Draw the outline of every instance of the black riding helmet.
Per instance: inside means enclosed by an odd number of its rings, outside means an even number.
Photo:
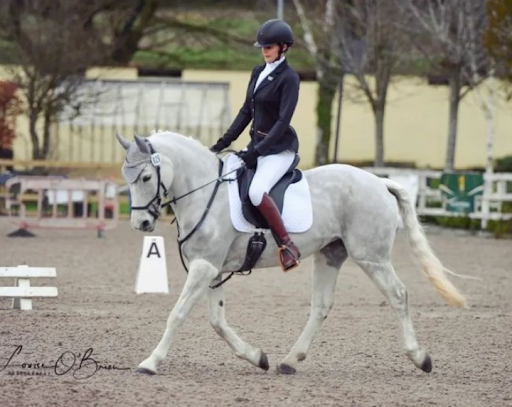
[[[257,39],[253,46],[258,47],[264,47],[273,45],[278,44],[286,44],[290,46],[294,43],[293,33],[290,27],[287,23],[282,20],[278,19],[271,19],[264,23],[259,29],[257,35]]]

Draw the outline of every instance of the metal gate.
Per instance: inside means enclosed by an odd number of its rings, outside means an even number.
[[[148,79],[135,81],[88,81],[81,88],[78,102],[81,103],[78,116],[76,110],[69,107],[61,114],[54,133],[55,141],[52,145],[57,146],[51,156],[63,161],[96,162],[120,162],[124,156],[124,152],[115,139],[115,133],[119,132],[129,139],[136,133],[140,135],[147,135],[156,129],[172,131],[196,138],[206,145],[210,145],[220,137],[230,123],[229,87],[227,83],[186,82],[178,80],[155,80]]]

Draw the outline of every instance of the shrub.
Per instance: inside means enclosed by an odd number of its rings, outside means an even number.
[[[17,86],[11,82],[0,81],[0,150],[11,150],[13,141],[15,137],[15,124],[17,115],[21,113],[21,104],[16,94]]]
[[[512,155],[510,155],[497,159],[495,165],[495,171],[498,172],[512,172]]]

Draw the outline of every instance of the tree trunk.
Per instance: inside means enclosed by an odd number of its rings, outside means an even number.
[[[338,152],[339,140],[341,129],[341,124],[342,108],[344,89],[344,83],[345,73],[343,69],[340,75],[340,79],[337,91],[338,93],[338,101],[336,122],[335,139],[334,153],[333,162],[336,163],[338,162]]]
[[[145,28],[149,25],[156,11],[160,0],[139,0],[139,1],[128,18],[120,32],[115,35],[114,41],[114,45],[112,53],[112,59],[114,63],[121,65],[125,65],[129,63],[134,55],[138,50],[138,44],[144,33]]]
[[[449,122],[449,126],[446,157],[444,171],[453,171],[455,167],[456,137],[457,139],[458,112],[460,100],[461,82],[460,74],[458,71],[452,73],[449,80],[450,90],[450,101]]]
[[[492,188],[493,184],[489,179],[492,175],[494,171],[494,164],[493,155],[495,133],[494,120],[494,105],[495,83],[494,72],[492,69],[488,82],[488,95],[487,99],[480,94],[486,122],[486,165],[484,183],[484,196],[482,202],[482,213],[481,228],[486,229],[488,225],[488,219],[490,211],[490,195],[492,195]],[[476,89],[479,94],[481,89]]]
[[[315,165],[323,165],[328,162],[329,150],[331,135],[332,111],[332,107],[335,94],[335,89],[332,85],[331,82],[324,79],[319,79],[318,84],[318,89],[317,93],[318,97],[316,109],[317,119],[317,142],[315,160]]]
[[[385,167],[384,156],[384,116],[385,110],[384,106],[377,106],[374,108],[375,130],[375,156],[374,167]]]
[[[490,76],[488,80],[488,85],[489,93],[487,101],[486,100],[484,104],[485,108],[486,130],[487,137],[486,138],[486,173],[492,174],[494,169],[494,143],[495,135],[494,116],[495,104],[494,100],[495,92],[495,83],[494,70],[492,70]]]
[[[32,159],[41,159],[40,154],[41,155],[38,135],[37,130],[37,123],[38,115],[36,111],[32,110],[29,116],[29,129],[32,145]]]
[[[50,112],[45,112],[44,117],[44,121],[43,142],[42,157],[43,159],[47,159],[49,157],[50,145],[51,130],[51,126],[52,116]]]

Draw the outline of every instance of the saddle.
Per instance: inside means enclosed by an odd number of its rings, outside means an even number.
[[[269,226],[256,207],[253,206],[249,198],[249,189],[256,171],[255,168],[242,167],[237,171],[238,185],[238,190],[242,207],[242,212],[245,219],[257,228],[262,229],[269,229]],[[302,172],[296,168],[301,158],[297,155],[286,173],[271,190],[269,194],[276,204],[282,215],[284,198],[286,190],[290,185],[300,181],[302,178]]]
[[[242,214],[247,221],[259,229],[269,229],[269,225],[259,212],[252,204],[248,195],[250,186],[256,171],[256,168],[248,168],[244,166],[239,168],[237,172],[238,188],[239,197],[242,207]],[[292,164],[288,170],[278,183],[273,187],[269,194],[275,202],[281,214],[283,210],[284,197],[286,190],[290,185],[299,181],[302,179],[302,172],[296,169],[300,159],[297,154]],[[256,231],[253,236],[249,239],[244,262],[240,269],[233,273],[243,274],[246,270],[250,273],[265,249],[267,244],[264,233]]]

